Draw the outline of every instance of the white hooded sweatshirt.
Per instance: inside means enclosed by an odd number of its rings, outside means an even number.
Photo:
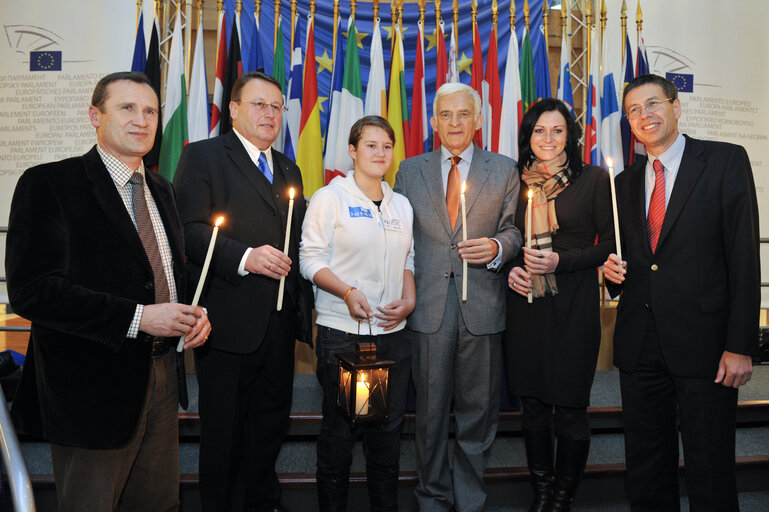
[[[412,233],[413,211],[406,197],[393,191],[386,182],[382,182],[383,200],[380,209],[358,188],[351,170],[346,177],[337,177],[313,195],[304,218],[299,255],[299,266],[302,276],[311,281],[319,269],[328,268],[340,279],[364,293],[372,310],[402,298],[404,270],[414,270],[414,259]],[[317,324],[350,333],[358,333],[358,321],[350,315],[344,300],[322,290],[314,285]],[[373,318],[370,329],[373,335],[386,334]],[[387,333],[401,330],[405,325],[405,320]],[[360,333],[368,335],[368,327],[361,325]]]

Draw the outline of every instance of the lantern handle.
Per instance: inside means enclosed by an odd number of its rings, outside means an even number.
[[[370,321],[365,322],[367,323],[369,332],[369,341],[362,343],[360,330],[362,321],[358,320],[358,336],[355,353],[358,360],[368,360],[373,361],[376,359],[377,349],[377,337],[372,334]]]

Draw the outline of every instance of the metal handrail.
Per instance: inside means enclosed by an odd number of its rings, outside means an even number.
[[[21,450],[19,442],[12,424],[4,395],[0,390],[0,449],[2,460],[7,472],[15,512],[36,512],[32,486]]]

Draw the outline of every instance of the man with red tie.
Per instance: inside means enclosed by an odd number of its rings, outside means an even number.
[[[623,294],[618,305],[614,342],[614,362],[620,371],[629,499],[632,511],[679,511],[678,468],[678,425],[683,443],[687,490],[692,510],[738,511],[735,468],[735,441],[737,389],[752,377],[751,355],[756,348],[760,296],[758,212],[754,183],[748,155],[742,147],[726,143],[697,140],[679,133],[677,123],[682,108],[674,84],[657,75],[641,75],[627,84],[623,97],[624,110],[636,139],[644,144],[648,154],[620,174],[616,181],[624,262],[612,253],[603,266],[613,295]]]

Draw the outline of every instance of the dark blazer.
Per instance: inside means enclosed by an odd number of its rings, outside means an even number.
[[[38,166],[27,170],[18,181],[11,206],[6,251],[6,268],[10,301],[14,311],[32,322],[32,328],[26,361],[12,413],[21,432],[39,436],[54,443],[96,449],[114,448],[125,444],[134,432],[144,402],[151,358],[151,336],[140,332],[138,339],[126,339],[126,335],[137,305],[155,303],[153,273],[137,231],[95,147],[83,156]],[[172,186],[164,179],[148,171],[146,180],[164,224],[174,261],[174,276],[180,298],[185,295],[185,280],[182,229],[175,207]]]
[[[271,186],[253,162],[235,133],[231,131],[223,136],[187,145],[182,152],[175,177],[179,211],[184,225],[186,251],[196,283],[209,245],[215,217],[222,215],[226,218],[219,232],[201,304],[207,307],[213,330],[206,346],[234,353],[250,353],[257,349],[265,335],[270,313],[276,309],[279,281],[258,274],[238,275],[237,270],[247,248],[269,244],[282,251],[288,212],[289,188],[294,187],[295,198],[288,256],[292,259],[291,271],[286,280],[283,309],[292,308],[297,312],[296,337],[311,344],[312,311],[312,286],[299,275],[298,249],[301,238],[301,228],[306,208],[300,171],[296,164],[276,150],[272,150],[274,182]]]
[[[758,211],[754,182],[748,156],[743,147],[725,143],[704,141],[686,137],[685,149],[663,223],[656,253],[652,254],[647,234],[644,173],[647,160],[642,159],[621,173],[616,180],[624,260],[628,263],[626,279],[622,287],[610,286],[614,295],[622,288],[614,339],[614,364],[624,371],[633,371],[639,356],[649,315],[653,311],[663,357],[672,374],[681,377],[715,377],[720,358],[724,350],[741,354],[752,354],[756,347],[760,296]]]

